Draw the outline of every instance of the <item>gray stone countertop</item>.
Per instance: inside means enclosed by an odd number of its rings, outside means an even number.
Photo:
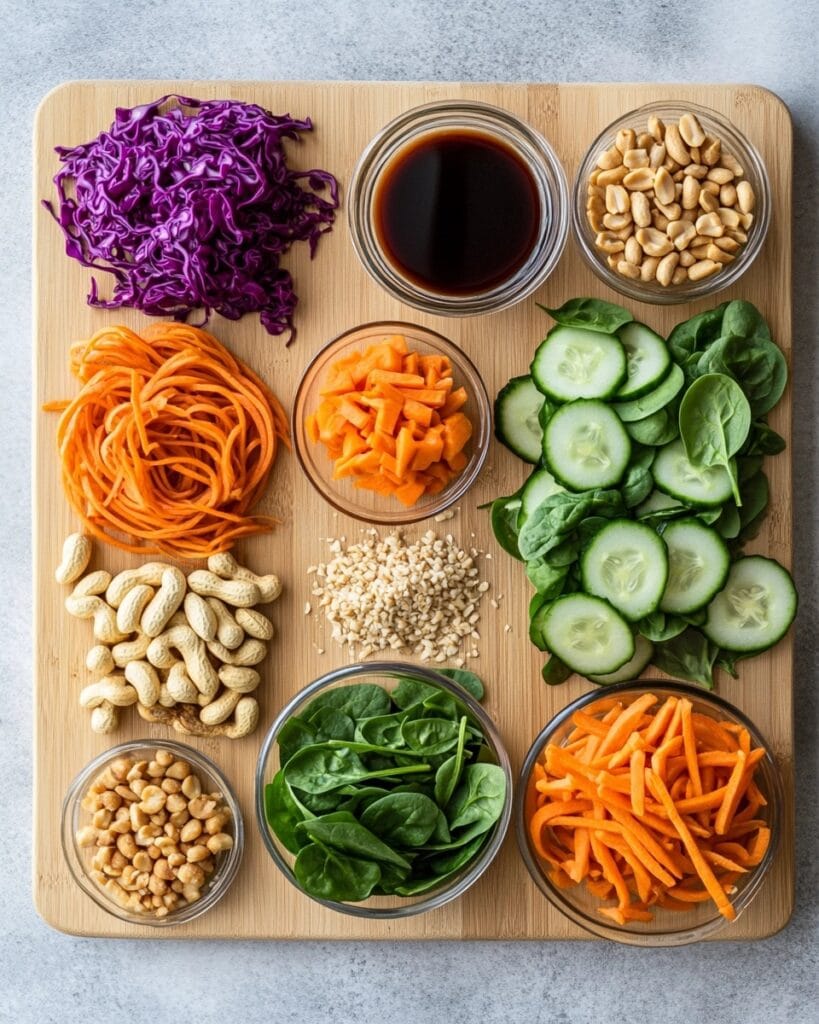
[[[247,1021],[424,1024],[528,1021],[560,1024],[692,1021],[725,1024],[808,1024],[819,1019],[817,981],[819,943],[817,829],[817,572],[817,292],[817,3],[762,0],[631,0],[400,0],[191,0],[181,5],[150,0],[4,0],[0,36],[0,140],[0,223],[2,230],[0,377],[8,390],[0,408],[0,474],[3,522],[0,567],[4,619],[0,658],[0,771],[4,828],[0,849],[0,1021],[16,1024],[117,1020],[163,1024],[185,1019],[207,1024]],[[776,91],[792,109],[795,133],[794,425],[796,572],[802,601],[797,630],[797,910],[788,928],[767,942],[649,951],[598,943],[197,943],[82,940],[55,933],[37,917],[31,901],[30,512],[30,156],[33,113],[42,95],[64,79],[105,78],[394,79],[588,81],[740,81],[757,83]]]

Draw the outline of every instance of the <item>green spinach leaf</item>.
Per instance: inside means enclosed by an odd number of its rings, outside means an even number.
[[[607,334],[615,334],[619,328],[632,321],[634,317],[628,310],[616,304],[592,298],[575,298],[568,301],[558,309],[551,309],[538,303],[537,305],[551,316],[555,321],[565,326],[576,327]]]
[[[472,836],[488,830],[496,823],[502,813],[506,797],[506,782],[504,772],[499,766],[491,764],[471,764],[465,767],[461,781],[453,795],[448,806],[448,820],[450,831],[467,828]]]
[[[746,441],[751,426],[751,410],[747,399],[738,384],[727,375],[714,373],[698,378],[687,390],[681,403],[679,415],[680,433],[688,459],[696,466],[710,468],[722,465],[729,474],[736,503],[741,505],[734,458]]]
[[[318,843],[311,843],[300,850],[293,866],[295,878],[303,890],[316,897],[339,902],[357,902],[367,899],[380,881],[381,870],[378,864],[369,860],[349,856]]]
[[[474,673],[468,670],[455,668],[443,668],[438,670],[440,674],[454,681],[471,695],[478,702],[482,701],[485,693],[484,686],[480,678]]]
[[[714,686],[713,669],[719,650],[697,629],[690,626],[677,637],[655,645],[653,661],[654,665],[671,676],[699,684],[710,690]]]
[[[542,679],[546,684],[551,686],[563,683],[572,674],[572,670],[559,659],[555,655],[551,655],[549,659],[544,665],[541,671]]]

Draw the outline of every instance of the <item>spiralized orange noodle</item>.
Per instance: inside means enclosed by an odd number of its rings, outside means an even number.
[[[275,517],[249,514],[263,493],[281,441],[289,447],[288,421],[281,404],[259,377],[206,331],[189,325],[171,322],[150,325],[141,336],[123,326],[108,327],[71,347],[71,369],[83,384],[79,395],[70,402],[49,403],[47,410],[62,410],[57,436],[64,488],[69,501],[91,534],[123,550],[198,559],[230,548],[239,538],[273,529]]]

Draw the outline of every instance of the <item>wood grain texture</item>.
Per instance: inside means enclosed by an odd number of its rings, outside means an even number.
[[[59,230],[38,203],[35,208],[35,344],[34,473],[35,687],[34,897],[41,916],[59,930],[82,935],[157,937],[400,939],[445,938],[588,938],[541,897],[522,866],[511,831],[497,861],[465,898],[437,911],[404,921],[368,922],[324,910],[292,889],[268,858],[255,826],[252,777],[263,730],[286,700],[303,685],[347,659],[303,608],[311,593],[305,567],[327,556],[325,537],[356,537],[361,525],[330,512],[313,491],[290,455],[279,458],[266,506],[285,520],[275,534],[243,544],[237,553],[258,571],[278,571],[285,582],[285,595],[273,610],[279,635],[263,668],[261,729],[244,742],[190,740],[217,761],[236,785],[249,837],[244,862],[232,889],[215,909],[190,925],[160,930],[127,926],[102,912],[76,888],[63,861],[59,840],[60,802],[71,779],[91,758],[116,742],[146,736],[160,742],[166,731],[127,714],[116,737],[94,736],[76,698],[87,677],[83,657],[91,643],[90,624],[70,618],[63,608],[65,590],[52,579],[63,537],[78,526],[61,492],[54,442],[56,419],[39,411],[44,401],[76,393],[68,368],[68,343],[118,321],[138,330],[146,319],[135,311],[97,311],[85,305],[90,273],[65,256]],[[759,259],[735,287],[718,298],[747,297],[763,311],[787,357],[791,347],[791,127],[787,108],[772,94],[758,87],[699,85],[486,85],[379,83],[83,82],[64,85],[45,98],[36,120],[34,196],[49,196],[57,163],[52,147],[85,141],[110,124],[115,107],[139,104],[171,91],[204,98],[237,98],[313,119],[316,130],[289,151],[293,166],[330,168],[346,187],[357,156],[375,131],[401,111],[430,100],[458,97],[486,100],[522,116],[552,142],[571,180],[586,145],[613,118],[646,102],[665,99],[698,102],[726,114],[761,151],[771,177],[774,205],[770,232]],[[411,320],[438,330],[462,346],[478,365],[491,395],[514,373],[524,372],[548,324],[533,298],[553,307],[578,294],[614,298],[585,266],[571,239],[558,269],[535,297],[497,315],[463,320],[429,317],[399,304],[373,284],[356,260],[342,214],[311,264],[302,245],[287,258],[299,292],[298,340],[289,348],[265,333],[255,315],[234,324],[214,317],[213,332],[266,379],[289,409],[302,368],[325,341],[356,323],[382,318]],[[501,607],[483,611],[481,656],[475,666],[488,682],[487,710],[500,725],[516,769],[535,734],[550,717],[588,687],[576,679],[552,689],[540,681],[541,658],[526,639],[528,586],[521,569],[495,545],[480,502],[518,488],[527,470],[494,442],[483,475],[444,529],[491,554],[482,564]],[[758,899],[725,938],[756,938],[774,933],[787,922],[793,907],[793,797],[792,650],[790,636],[773,652],[743,663],[739,682],[721,676],[718,689],[757,722],[781,763],[788,795],[783,840],[775,865]],[[773,496],[764,531],[753,547],[789,564],[791,556],[791,464],[787,454],[766,461]],[[626,304],[664,335],[677,322],[713,304],[708,301],[666,308]],[[140,560],[99,546],[93,565],[115,571]],[[790,390],[772,415],[772,426],[790,438]]]

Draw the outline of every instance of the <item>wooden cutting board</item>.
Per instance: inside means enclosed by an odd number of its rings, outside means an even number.
[[[40,412],[42,402],[76,393],[68,368],[68,345],[107,324],[122,323],[139,330],[147,320],[135,311],[97,311],[85,305],[90,273],[64,255],[61,233],[37,200],[52,195],[51,178],[58,167],[53,146],[79,144],[109,127],[116,107],[145,103],[171,91],[201,98],[235,98],[314,120],[315,131],[288,149],[293,166],[331,169],[346,189],[355,161],[372,134],[401,111],[428,101],[459,97],[487,101],[515,112],[550,139],[571,181],[584,150],[600,130],[617,116],[652,100],[700,102],[725,114],[759,148],[772,178],[773,214],[769,236],[756,263],[734,287],[710,301],[665,308],[627,303],[637,316],[665,335],[678,322],[724,298],[745,297],[760,307],[787,356],[791,346],[791,122],[780,99],[758,87],[718,85],[504,85],[395,83],[82,82],[63,85],[44,98],[35,128],[35,341],[34,478],[35,686],[34,898],[41,917],[58,929],[75,934],[130,937],[560,939],[588,937],[547,903],[528,877],[510,832],[501,854],[481,881],[462,899],[437,911],[402,921],[372,922],[338,914],[316,905],[286,882],[265,852],[255,824],[252,780],[263,731],[286,700],[305,684],[347,659],[325,634],[317,614],[303,614],[311,590],[305,567],[327,557],[326,537],[356,538],[361,525],[333,514],[315,493],[291,456],[281,456],[273,474],[268,507],[284,520],[275,534],[243,544],[238,555],[258,571],[277,571],[287,590],[273,612],[279,635],[263,668],[261,728],[244,742],[190,740],[216,760],[234,783],[244,812],[248,840],[243,865],[232,889],[215,909],[189,925],[160,930],[126,925],[101,911],[75,886],[63,861],[59,837],[61,800],[71,779],[92,758],[116,742],[147,736],[159,742],[167,732],[126,714],[121,732],[111,737],[94,736],[76,698],[87,677],[83,659],[91,641],[90,623],[69,618],[63,607],[65,590],[52,579],[63,538],[79,526],[62,495],[54,440],[56,417]],[[461,320],[429,317],[397,303],[370,280],[355,257],[343,213],[311,263],[302,244],[287,258],[299,294],[297,341],[289,348],[265,333],[255,315],[236,323],[214,318],[211,326],[217,336],[263,376],[289,409],[303,367],[322,343],[348,327],[375,319],[404,319],[432,327],[461,345],[476,362],[492,395],[513,374],[524,372],[549,323],[533,299],[555,307],[571,296],[588,295],[616,299],[582,263],[573,240],[548,283],[532,298],[496,315]],[[484,471],[452,520],[434,527],[486,552],[482,565],[500,608],[484,608],[479,661],[471,663],[487,682],[487,709],[500,726],[516,769],[541,726],[589,685],[576,679],[551,689],[540,681],[541,658],[526,639],[528,585],[521,568],[497,547],[479,503],[518,487],[527,469],[494,441]],[[719,690],[758,723],[780,761],[787,793],[783,841],[775,865],[758,899],[725,938],[757,938],[773,934],[787,922],[793,907],[793,785],[792,648],[790,636],[775,651],[742,663],[740,681],[720,677]],[[789,564],[792,550],[790,454],[767,460],[772,499],[765,529],[752,547]],[[141,560],[100,545],[92,565],[116,571]],[[790,389],[772,415],[772,426],[790,438]]]

